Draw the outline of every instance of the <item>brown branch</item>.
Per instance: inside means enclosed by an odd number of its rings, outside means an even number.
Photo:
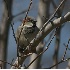
[[[13,19],[18,16],[27,12],[27,9],[13,16],[12,17]]]

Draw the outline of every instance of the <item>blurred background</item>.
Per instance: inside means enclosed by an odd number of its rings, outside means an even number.
[[[13,36],[13,32],[11,27],[10,24],[13,23],[14,23],[13,28],[14,26],[14,31],[16,32],[18,26],[20,25],[26,14],[26,12],[29,6],[30,2],[30,0],[9,0],[11,1],[7,0],[0,0],[0,33],[1,35],[6,27],[7,32],[6,30],[4,33],[5,34],[1,36],[0,34],[0,60],[3,58],[5,59],[3,60],[7,60],[7,62],[11,63],[14,58],[13,64],[17,56],[17,46],[15,40]],[[49,48],[46,52],[42,54],[40,58],[39,67],[31,67],[34,68],[48,68],[61,60],[64,54],[66,47],[62,44],[67,44],[68,42],[69,37],[70,39],[70,26],[69,22],[64,23],[62,26],[61,26],[59,31],[57,32],[57,36],[55,36],[55,37],[51,43]],[[28,16],[31,16],[38,20],[37,25],[40,29],[44,23],[45,22],[47,21],[45,20],[44,20],[40,17],[42,16],[46,16],[44,17],[48,18],[53,14],[55,10],[58,6],[62,0],[33,0],[31,8],[29,12]],[[70,0],[66,0],[64,6],[62,7],[61,8],[58,14],[57,13],[58,17],[63,16],[68,12],[70,11]],[[45,47],[44,45],[43,49],[47,46],[54,34],[54,30],[48,34],[44,39],[43,42],[46,42]],[[67,62],[64,62],[54,67],[55,68],[64,69],[62,68],[67,68],[69,64],[69,61],[65,61]],[[30,57],[28,57],[23,64],[27,65],[26,66],[28,65],[30,61]],[[70,58],[70,50],[67,50],[67,52],[65,58],[66,60],[66,58]],[[10,68],[12,67],[8,64],[7,64],[3,67],[6,68]],[[5,38],[3,37],[7,38],[3,41],[5,41],[4,43],[4,45],[1,41],[2,40]],[[56,47],[57,46],[58,46],[57,51],[55,49]],[[6,9],[8,7],[9,13],[8,12]],[[4,52],[4,57],[2,54],[2,52]],[[43,13],[42,15],[42,11],[46,11]],[[57,38],[59,38],[59,41],[57,41]],[[70,43],[68,47],[70,48]],[[55,50],[56,51],[57,54],[55,54]],[[12,16],[9,18],[7,17]],[[4,35],[8,34],[7,35],[7,36]],[[37,55],[35,54],[34,54],[35,56]],[[7,16],[8,13],[9,15]],[[6,6],[7,3],[7,7]]]

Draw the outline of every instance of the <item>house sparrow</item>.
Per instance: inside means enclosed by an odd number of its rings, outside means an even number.
[[[37,22],[34,18],[30,17],[27,17],[25,21],[24,19],[23,22],[18,28],[15,35],[16,36],[16,40],[20,40],[16,43],[18,43],[20,47],[19,48],[20,53],[21,52],[25,51],[24,50],[29,44],[34,37],[35,37],[39,30],[37,26],[36,27],[36,22]],[[19,34],[21,33],[21,35]],[[22,29],[22,30],[21,31],[21,29]],[[20,38],[19,36],[20,35]]]

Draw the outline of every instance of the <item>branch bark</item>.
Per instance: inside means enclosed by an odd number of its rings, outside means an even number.
[[[37,23],[36,24],[39,29],[43,26],[44,23],[48,20],[49,16],[49,10],[50,4],[50,0],[40,0],[39,3],[38,12]],[[40,65],[41,60],[41,57],[42,55],[32,63],[29,67],[31,69],[37,69],[41,68],[41,63]],[[36,49],[38,53],[42,52],[43,50],[44,44],[43,39],[39,44]],[[32,56],[30,56],[30,62],[33,60],[35,60],[33,59],[39,55],[37,54],[32,54]],[[47,18],[47,19],[46,20],[46,18]]]
[[[51,21],[48,25],[46,21],[47,26],[42,30],[44,31],[41,31],[41,32],[37,34],[36,38],[33,39],[30,43],[31,43],[30,47],[34,47],[33,48],[37,46],[38,45],[40,41],[42,41],[45,37],[46,36],[55,28],[58,27],[64,23],[68,21],[70,21],[70,12],[69,12],[64,16],[54,20],[51,24]],[[29,47],[28,45],[27,48]]]
[[[40,42],[41,41],[54,29],[57,27],[61,26],[62,24],[68,21],[70,21],[70,12],[69,12],[64,16],[54,20],[52,24],[51,21],[48,25],[46,21],[47,26],[42,30],[44,31],[39,31],[41,32],[37,34],[36,38],[34,38],[31,42],[30,41],[31,45],[28,45],[26,49],[28,51],[30,46],[32,48],[29,49],[33,48],[35,48]],[[21,58],[25,60],[22,61],[26,60],[23,58],[25,57]],[[16,61],[15,60],[15,62],[16,62]]]

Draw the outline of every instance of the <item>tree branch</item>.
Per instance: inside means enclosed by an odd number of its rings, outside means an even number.
[[[26,49],[27,50],[30,46],[32,48],[33,46],[33,48],[37,46],[38,45],[40,41],[42,41],[45,37],[46,36],[55,28],[58,27],[64,23],[68,21],[70,21],[70,12],[69,12],[64,16],[54,20],[52,24],[51,21],[48,25],[46,21],[47,26],[42,30],[44,31],[41,31],[41,32],[37,34],[36,38],[35,38],[29,43],[32,43],[28,45]]]
[[[47,24],[47,26],[43,29],[43,31],[41,31],[37,35],[36,38],[33,39],[27,47],[25,51],[28,51],[29,50],[32,51],[33,48],[36,48],[36,47],[40,43],[40,41],[42,41],[54,28],[61,26],[64,23],[68,21],[70,21],[70,12],[68,12],[66,15],[57,19],[56,19],[53,21],[53,24],[51,22],[49,24]],[[25,60],[27,57],[22,57],[23,61]],[[20,57],[20,61],[22,61]],[[17,58],[15,62],[17,62]],[[17,64],[18,65],[18,63]],[[46,22],[47,23],[47,22]],[[19,64],[20,64],[20,63]]]

